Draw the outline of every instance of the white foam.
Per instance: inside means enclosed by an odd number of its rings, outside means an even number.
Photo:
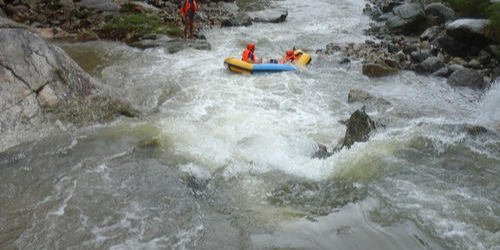
[[[486,125],[490,125],[500,131],[500,79],[498,79],[491,87],[485,96],[480,106],[479,111],[480,114],[476,121],[480,124]]]

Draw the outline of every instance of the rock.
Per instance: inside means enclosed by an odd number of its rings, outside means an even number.
[[[342,148],[345,147],[349,148],[356,142],[364,142],[368,140],[370,135],[371,131],[375,129],[375,124],[365,112],[361,110],[356,110],[349,119],[346,124],[347,128],[345,138],[343,143]]]
[[[2,84],[0,88],[0,136],[0,152],[19,144],[44,137],[58,129],[52,125],[57,120],[70,124],[81,125],[110,120],[118,114],[130,116],[136,116],[137,112],[127,103],[108,90],[105,86],[96,81],[86,73],[60,48],[48,43],[36,33],[21,29],[0,29],[0,80]]]
[[[422,5],[418,3],[409,3],[394,8],[393,11],[395,15],[394,17],[388,19],[386,23],[387,28],[393,33],[411,33],[418,32],[418,26],[422,24],[425,20],[425,14]]]
[[[120,9],[120,5],[111,0],[81,0],[80,5],[84,7],[89,9],[93,9],[99,11],[119,11]]]
[[[481,68],[481,64],[477,59],[473,59],[469,61],[467,65],[469,67],[475,69],[479,69]]]
[[[278,9],[265,9],[267,10],[263,10],[254,12],[249,12],[247,13],[253,22],[274,23],[284,22],[285,21],[288,14],[288,10]]]
[[[484,83],[483,76],[477,71],[472,69],[464,68],[462,69],[457,70],[451,74],[447,81],[450,85],[468,87],[478,89],[484,89],[485,85]]]
[[[486,51],[493,55],[497,60],[500,60],[500,47],[495,45],[489,45],[488,47],[487,45]]]
[[[67,7],[72,8],[74,7],[74,3],[73,0],[59,0],[58,3],[63,6]]]
[[[382,113],[383,112],[392,104],[386,100],[385,99],[376,97],[365,91],[357,89],[352,89],[349,91],[348,98],[348,103],[358,102],[367,104],[370,106],[376,106],[378,112]]]
[[[431,41],[435,39],[441,31],[440,27],[438,26],[433,26],[428,28],[421,34],[420,38],[422,41],[429,40],[427,41]]]
[[[488,21],[484,19],[459,19],[447,25],[446,30],[447,35],[448,35],[454,39],[464,42],[468,44],[475,44],[479,46],[483,46],[493,44],[493,40],[487,37],[483,32],[484,28],[487,26]]]
[[[363,64],[362,69],[362,73],[367,76],[372,77],[379,77],[391,75],[396,73],[400,71],[398,69],[389,67],[389,66],[378,63],[366,63],[368,64]]]
[[[416,72],[421,73],[432,73],[437,71],[445,66],[444,62],[443,62],[442,58],[433,56],[426,59],[422,62],[417,65],[416,68]]]
[[[451,64],[447,66],[447,67],[450,72],[451,73],[452,73],[456,71],[464,69],[465,67],[459,64]]]
[[[467,63],[463,58],[457,57],[453,57],[449,62],[450,64],[454,64],[461,65],[463,66],[467,64]]]
[[[383,58],[383,63],[391,68],[397,69],[401,69],[401,67],[399,63],[395,59],[389,58]]]
[[[156,13],[161,12],[161,9],[155,7],[147,3],[138,1],[132,1],[129,3],[142,11],[148,12],[151,13]]]
[[[38,99],[40,103],[43,107],[50,108],[54,108],[57,104],[59,101],[58,96],[57,98],[56,94],[50,85],[45,85],[42,89],[38,94]]]
[[[436,44],[440,47],[447,53],[452,56],[467,56],[475,53],[476,48],[467,44],[464,42],[456,40],[447,35],[446,36],[446,32],[442,32],[444,33],[439,34],[437,38],[431,43]]]
[[[454,19],[455,17],[455,12],[441,3],[432,3],[428,5],[424,8],[424,10],[426,15],[431,15],[438,16],[440,20],[441,24]]]
[[[231,19],[226,19],[221,22],[221,26],[224,27],[243,26],[249,26],[253,24],[252,19],[247,13],[243,12],[239,12],[235,14],[234,14]]]
[[[431,56],[431,54],[430,50],[424,49],[422,50],[418,50],[413,52],[412,51],[410,55],[412,60],[417,63],[420,63],[427,59],[427,58]]]
[[[316,158],[321,159],[327,158],[333,154],[329,152],[328,151],[326,147],[327,146],[322,145],[318,145],[318,150],[313,156],[312,154],[312,158]]]
[[[142,40],[135,42],[131,43],[130,46],[136,47],[142,49],[152,48],[154,47],[165,46],[173,39],[169,37],[164,35],[154,34],[149,34],[144,36]]]
[[[348,103],[359,102],[365,102],[363,103],[370,102],[375,102],[377,98],[374,96],[365,91],[358,89],[351,89],[348,94]]]
[[[439,77],[443,77],[448,78],[450,74],[450,72],[448,68],[446,67],[444,67],[438,70],[431,74],[434,76]]]
[[[170,53],[175,53],[182,50],[190,48],[198,50],[210,50],[211,48],[210,44],[205,40],[200,40],[200,39],[185,41],[181,39],[173,39],[162,45],[161,46],[165,48]]]

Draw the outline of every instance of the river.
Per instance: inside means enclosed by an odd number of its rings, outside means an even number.
[[[187,49],[171,55],[162,48],[141,50],[111,41],[61,45],[85,70],[128,100],[144,114],[140,119],[125,118],[83,129],[76,133],[62,133],[25,146],[13,156],[0,158],[0,241],[1,249],[292,249],[379,249],[439,249],[500,250],[500,79],[485,93],[451,86],[443,79],[403,71],[391,77],[369,78],[361,74],[361,61],[340,65],[341,55],[320,56],[314,52],[332,42],[362,42],[370,38],[362,35],[370,20],[362,14],[363,0],[283,0],[272,3],[289,10],[286,22],[277,24],[256,23],[251,26],[202,30],[213,49],[206,51]],[[247,41],[256,43],[256,55],[270,59],[295,46],[312,54],[312,64],[300,71],[255,76],[233,74],[223,67],[225,57],[239,57]],[[346,102],[350,89],[361,89],[390,102],[388,107],[366,106],[366,112],[381,125],[366,143],[358,143],[325,159],[312,158],[320,143],[332,151],[344,136],[346,128],[342,122],[365,104]]]

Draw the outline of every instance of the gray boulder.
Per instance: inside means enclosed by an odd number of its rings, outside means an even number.
[[[492,40],[485,35],[483,31],[489,21],[485,19],[459,19],[447,25],[446,30],[447,35],[457,40],[464,41],[470,43],[483,43],[491,44]]]
[[[55,124],[62,128],[66,127],[77,126],[110,120],[118,114],[129,116],[137,116],[137,112],[129,106],[129,104],[119,98],[85,72],[60,48],[49,43],[38,35],[24,29],[2,28],[0,32],[0,136],[0,152],[19,144],[33,140],[39,139],[57,130]]]
[[[424,10],[421,4],[417,3],[411,3],[398,6],[393,9],[394,16],[388,19],[386,23],[386,27],[393,33],[414,33],[418,31],[418,27],[425,21],[425,15]]]
[[[432,3],[428,5],[427,5],[424,10],[426,15],[433,15],[439,17],[441,23],[443,23],[454,19],[455,17],[455,13],[452,9],[447,7],[441,3]]]
[[[481,74],[476,70],[471,69],[467,68],[463,68],[455,71],[451,74],[447,81],[450,85],[456,86],[467,87],[478,89],[484,89],[485,87],[483,76],[484,75]]]

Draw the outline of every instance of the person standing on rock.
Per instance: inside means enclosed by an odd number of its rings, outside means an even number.
[[[189,28],[190,34],[189,38],[193,38],[194,34],[193,27],[194,20],[194,16],[197,11],[197,5],[195,0],[182,0],[182,6],[179,10],[179,11],[184,17],[185,24],[184,31],[184,40],[187,40],[187,32]]]

